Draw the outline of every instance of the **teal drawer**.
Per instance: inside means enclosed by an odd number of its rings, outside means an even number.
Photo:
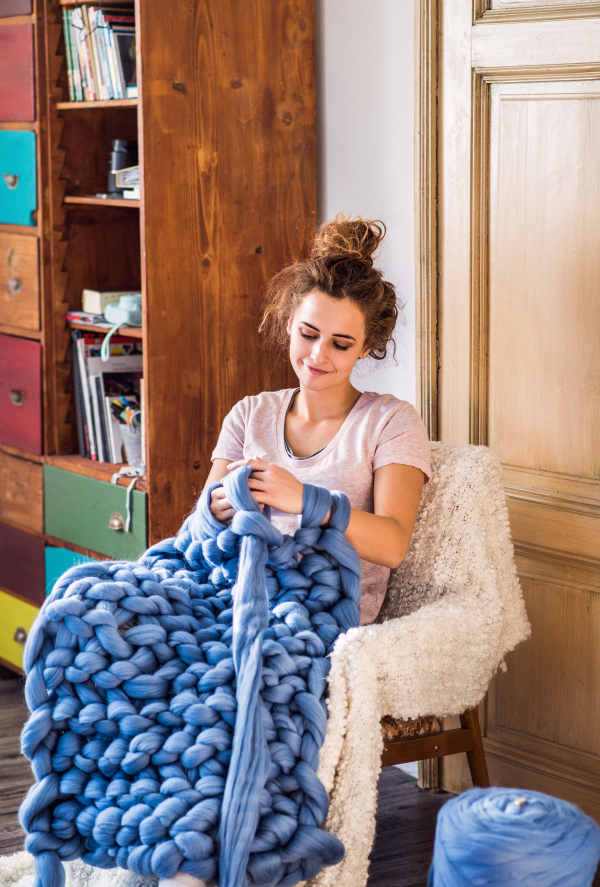
[[[50,594],[55,583],[67,570],[76,565],[95,560],[66,548],[60,548],[51,546],[47,546],[44,551],[45,557],[45,583],[46,595]]]
[[[126,518],[126,488],[91,478],[52,466],[44,465],[44,517],[46,534],[116,559],[136,559],[147,549],[147,495],[135,489],[131,495],[131,524],[129,532],[109,529],[109,520],[114,511]]]
[[[31,214],[37,209],[36,160],[36,134],[30,131],[17,131],[5,130],[0,132],[0,223],[34,226],[36,223]]]

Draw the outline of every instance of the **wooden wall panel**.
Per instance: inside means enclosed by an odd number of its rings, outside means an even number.
[[[145,375],[147,389],[150,504],[150,542],[175,533],[202,488],[210,467],[210,456],[226,413],[242,396],[289,385],[292,377],[285,362],[277,366],[256,333],[262,289],[271,275],[305,248],[307,229],[314,225],[316,208],[316,152],[313,0],[237,3],[232,0],[189,0],[173,5],[138,3],[143,173],[142,191],[143,273],[146,322]],[[178,299],[178,311],[168,311],[170,297]]]
[[[596,83],[571,81],[564,83],[495,84],[491,85],[490,232],[489,302],[490,316],[489,444],[505,463],[574,475],[600,477],[600,409],[590,409],[590,402],[600,396],[600,348],[597,343],[600,315],[597,283],[600,278],[600,165],[596,160],[600,131],[600,96]]]

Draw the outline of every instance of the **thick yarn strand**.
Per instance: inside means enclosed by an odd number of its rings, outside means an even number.
[[[330,799],[316,773],[326,729],[325,693],[330,651],[341,633],[359,622],[360,560],[344,536],[351,511],[347,497],[305,484],[302,522],[294,537],[284,536],[270,523],[268,507],[262,514],[248,487],[249,467],[243,467],[223,480],[236,513],[230,525],[220,524],[209,510],[211,488],[206,490],[177,536],[153,546],[136,562],[85,563],[71,569],[56,583],[33,626],[25,649],[26,697],[31,714],[22,734],[22,751],[31,761],[36,782],[21,805],[20,818],[27,835],[26,847],[35,857],[35,887],[64,887],[62,861],[78,859],[101,868],[121,866],[143,877],[172,878],[178,871],[228,887],[291,887],[344,858],[340,840],[323,830]],[[319,526],[330,508],[329,528]]]

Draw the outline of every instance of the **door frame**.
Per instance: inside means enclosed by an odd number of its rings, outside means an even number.
[[[417,404],[431,440],[438,440],[438,386],[439,352],[437,330],[438,304],[437,282],[438,278],[437,265],[438,180],[437,169],[438,74],[437,61],[438,26],[438,0],[415,0],[415,188],[416,352]]]

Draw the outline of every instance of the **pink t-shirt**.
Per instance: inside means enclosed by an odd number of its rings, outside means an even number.
[[[256,456],[289,470],[298,480],[343,492],[348,496],[352,507],[370,513],[374,512],[373,487],[375,469],[390,464],[404,464],[419,468],[429,481],[431,473],[428,437],[423,422],[412,405],[389,394],[366,392],[361,395],[332,441],[322,450],[309,458],[298,460],[289,456],[285,447],[285,419],[290,400],[296,389],[286,389],[247,397],[235,405],[225,419],[212,459],[220,458],[232,461]],[[361,624],[370,624],[376,617],[383,603],[390,571],[387,567],[361,560],[362,576]],[[293,534],[299,525],[299,516],[286,514],[273,509],[272,522],[284,533]]]

